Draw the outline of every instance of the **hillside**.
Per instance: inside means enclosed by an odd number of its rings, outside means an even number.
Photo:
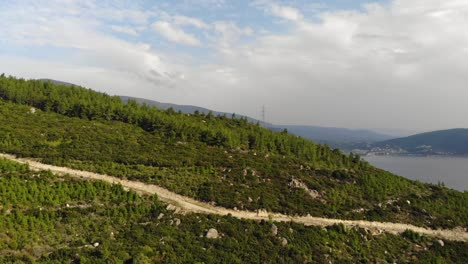
[[[407,137],[378,142],[372,146],[384,149],[400,149],[401,152],[411,154],[426,154],[431,155],[435,154],[440,155],[468,155],[468,129],[458,128],[460,129],[455,129],[436,131],[418,134]]]
[[[346,155],[339,151],[284,132],[276,133],[248,122],[246,118],[229,118],[207,114],[187,114],[140,105],[134,101],[123,103],[119,97],[113,97],[83,88],[0,76],[0,151],[49,164],[110,175],[123,179],[159,185],[173,192],[210,204],[234,210],[261,211],[291,215],[403,223],[430,228],[468,228],[468,194],[433,185],[412,181],[375,168],[353,154]],[[365,237],[349,238],[364,231],[334,227],[325,233],[319,228],[308,228],[290,223],[278,224],[282,237],[267,237],[272,223],[243,221],[217,216],[177,216],[182,221],[194,221],[186,231],[179,233],[171,226],[161,225],[161,231],[155,231],[161,211],[151,211],[151,206],[160,204],[154,197],[139,211],[132,202],[147,198],[131,194],[125,199],[115,195],[116,202],[105,197],[105,192],[94,188],[88,183],[72,198],[59,198],[73,190],[69,178],[45,183],[63,186],[50,189],[37,188],[32,184],[25,184],[1,205],[7,222],[0,226],[14,235],[3,237],[0,241],[8,241],[6,250],[12,254],[43,256],[32,249],[41,233],[54,231],[58,232],[46,249],[55,260],[80,252],[87,258],[109,258],[117,251],[127,252],[126,260],[141,254],[155,259],[186,254],[190,258],[213,263],[213,257],[241,262],[251,255],[258,259],[275,259],[279,262],[303,262],[308,259],[322,262],[330,253],[325,242],[312,242],[314,237],[319,241],[333,237],[337,242],[331,246],[342,253],[331,254],[333,260],[345,262],[355,259],[380,258],[379,249],[372,253],[361,248]],[[388,258],[405,259],[415,255],[422,259],[451,259],[430,240],[408,232],[400,236],[385,235],[377,237],[378,248],[395,248]],[[228,223],[215,226],[231,239],[213,241],[202,238],[208,228],[224,218]],[[121,231],[122,236],[104,248],[87,248],[82,245],[113,239],[105,236],[114,228]],[[37,227],[45,225],[35,223],[40,214],[37,206],[46,206],[50,200],[53,206],[46,209],[52,212],[44,230]],[[44,177],[22,169],[12,175],[25,175],[27,181],[43,181]],[[428,247],[436,246],[430,253],[416,253],[411,250],[415,243],[421,243]],[[443,248],[462,253],[467,245],[454,243]],[[72,226],[84,224],[85,230],[79,233],[76,241],[69,236],[76,231]],[[152,252],[143,247],[130,248],[122,244],[151,245]],[[5,173],[9,173],[17,166],[5,161]],[[205,258],[195,254],[201,248],[210,249]],[[66,203],[80,206],[69,214]],[[251,249],[243,251],[243,241],[249,241]],[[10,194],[13,187],[4,187],[1,192]],[[319,256],[315,259],[308,250],[317,250]],[[237,234],[250,229],[259,231],[255,233]],[[155,232],[160,235],[158,240],[152,236],[144,236]],[[281,238],[287,239],[289,247],[284,248]],[[42,190],[51,194],[40,198],[31,195],[41,196]],[[103,231],[99,236],[92,236],[95,229]],[[271,245],[260,246],[260,241],[270,241]],[[125,210],[120,221],[117,216],[119,210]],[[232,255],[222,255],[227,247]],[[160,246],[160,241],[167,241],[167,246]],[[11,241],[23,241],[19,246]],[[297,232],[301,237],[290,237]],[[206,218],[209,225],[202,224]]]
[[[201,262],[206,263],[234,263],[257,262],[266,263],[322,263],[330,261],[342,263],[363,262],[417,262],[424,263],[438,261],[446,263],[464,262],[468,260],[465,243],[448,241],[438,242],[409,231],[399,235],[384,234],[376,235],[368,230],[337,225],[324,228],[310,227],[292,223],[277,223],[240,220],[227,216],[188,214],[177,214],[158,200],[157,196],[141,196],[132,191],[125,191],[122,186],[55,175],[48,171],[31,171],[24,165],[0,159],[0,242],[0,263],[156,263],[160,262],[173,263]],[[419,250],[426,246],[429,250]]]

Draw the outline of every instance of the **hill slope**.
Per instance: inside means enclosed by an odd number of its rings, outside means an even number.
[[[411,181],[374,168],[353,154],[345,155],[341,152],[286,133],[275,133],[249,122],[244,118],[236,119],[200,114],[187,115],[139,105],[133,101],[124,104],[118,97],[112,97],[83,88],[63,86],[37,81],[28,81],[2,76],[0,84],[0,120],[4,125],[0,127],[0,151],[27,157],[37,158],[47,163],[113,175],[124,178],[157,184],[177,193],[228,208],[250,210],[265,210],[286,214],[294,214],[347,219],[361,219],[410,223],[421,226],[440,227],[468,226],[467,195],[444,188]],[[38,107],[37,111],[30,111],[31,106]]]
[[[418,134],[403,138],[399,138],[376,143],[375,146],[385,148],[399,148],[409,153],[420,154],[434,154],[457,155],[468,155],[468,129],[458,128],[460,129],[454,129],[437,131]]]
[[[412,181],[375,168],[352,154],[346,154],[284,132],[276,133],[251,123],[245,118],[227,118],[210,114],[186,114],[139,105],[135,100],[123,103],[121,99],[83,88],[38,81],[29,81],[1,75],[0,83],[0,151],[58,166],[111,175],[122,179],[158,185],[178,194],[215,206],[228,208],[233,211],[264,211],[291,215],[401,223],[433,228],[468,228],[468,192],[462,193],[439,186]],[[30,172],[28,168],[0,159],[0,262],[32,262],[61,263],[64,259],[92,263],[125,261],[137,263],[154,262],[252,262],[293,263],[334,261],[339,263],[407,261],[436,262],[452,262],[466,259],[466,243],[436,242],[408,230],[398,237],[386,233],[375,237],[371,231],[338,225],[323,229],[287,223],[257,222],[241,221],[229,216],[174,215],[163,208],[157,197],[145,197],[102,182],[87,182],[82,179],[58,178],[50,172]],[[219,239],[205,238],[210,227],[219,230]],[[421,246],[432,250],[422,252]]]
[[[0,263],[193,263],[247,263],[323,263],[331,261],[336,263],[373,262],[410,262],[433,263],[437,261],[445,263],[467,263],[466,243],[447,241],[435,244],[432,238],[422,237],[408,230],[401,235],[382,234],[374,235],[368,230],[337,225],[324,228],[318,227],[307,227],[292,223],[275,223],[240,220],[227,216],[187,214],[182,216],[170,210],[154,196],[140,196],[132,191],[125,191],[122,186],[55,175],[48,171],[31,171],[24,165],[0,159],[0,202],[1,206],[0,223]],[[219,238],[207,238],[208,230],[215,230]],[[429,250],[420,250],[425,246]]]

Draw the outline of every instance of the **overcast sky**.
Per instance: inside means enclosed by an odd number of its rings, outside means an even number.
[[[279,124],[301,124],[356,128],[378,128],[422,131],[468,126],[468,0],[420,0],[366,1],[337,0],[329,1],[299,0],[284,1],[262,0],[254,1],[234,0],[132,1],[84,0],[2,0],[0,4],[0,72],[26,78],[50,78],[74,83],[111,94],[136,96],[166,102],[197,105],[220,111],[241,113],[260,119],[262,104],[267,108],[267,121]]]

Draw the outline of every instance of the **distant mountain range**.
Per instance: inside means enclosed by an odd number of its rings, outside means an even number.
[[[247,116],[235,114],[238,117],[246,117],[251,122],[260,122],[263,126],[275,131],[281,131],[285,129],[290,133],[312,140],[316,142],[329,145],[334,148],[349,149],[357,144],[371,143],[390,139],[394,137],[369,130],[356,130],[343,128],[298,125],[279,125],[268,123],[264,123],[256,119]],[[180,111],[184,113],[193,113],[196,111],[207,114],[211,112],[215,115],[224,115],[231,117],[233,113],[219,112],[205,108],[191,105],[182,105],[167,103],[162,103],[157,101],[140,98],[125,96],[120,96],[123,101],[134,100],[140,103],[144,103],[149,106],[153,106],[165,110],[171,108],[176,111]]]
[[[407,137],[393,139],[370,144],[367,148],[367,154],[400,155],[468,155],[468,129],[462,128],[455,129],[443,130],[418,134]]]
[[[51,79],[47,79],[46,78],[42,79],[39,79],[39,81],[48,82],[50,82],[57,85],[74,86],[78,86],[80,85],[76,85],[71,83],[55,80]]]

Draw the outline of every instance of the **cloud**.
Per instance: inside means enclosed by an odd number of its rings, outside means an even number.
[[[193,26],[197,28],[204,29],[208,29],[209,27],[209,25],[208,25],[199,19],[191,17],[177,15],[173,17],[173,20],[176,25],[188,25]]]
[[[128,34],[128,35],[137,36],[138,34],[137,30],[134,28],[126,26],[119,26],[113,25],[112,24],[111,29],[116,32]]]
[[[168,22],[164,21],[158,21],[153,24],[153,26],[154,30],[170,41],[181,44],[196,46],[200,44],[200,41],[194,36],[190,34],[185,32],[181,29],[172,25]]]
[[[220,98],[219,103],[209,102],[216,108],[234,112],[241,105],[246,114],[259,116],[259,105],[267,104],[270,121],[278,123],[326,125],[331,126],[389,128],[403,128],[425,130],[455,127],[468,127],[468,122],[465,117],[468,113],[462,98],[468,98],[466,71],[468,67],[468,35],[464,33],[468,23],[468,3],[456,0],[440,1],[410,1],[394,1],[387,5],[371,4],[364,6],[364,11],[328,11],[320,15],[320,19],[317,23],[299,19],[289,31],[258,36],[253,42],[245,43],[230,41],[233,30],[228,24],[221,24],[217,28],[224,36],[220,51],[223,56],[214,69],[229,69],[229,72],[210,69],[210,73],[197,73],[198,78],[190,82],[195,84],[199,82],[216,89],[212,91],[212,98]],[[229,102],[221,100],[229,97]]]
[[[76,67],[78,71],[84,68],[100,69],[101,72],[109,72],[116,73],[120,71],[120,75],[131,76],[144,80],[149,84],[156,84],[161,87],[172,87],[175,79],[179,77],[177,67],[164,59],[162,54],[152,49],[150,44],[141,42],[133,43],[119,38],[110,34],[104,34],[101,29],[104,23],[99,17],[90,17],[82,18],[81,13],[84,7],[76,6],[76,2],[72,1],[56,4],[59,11],[63,9],[63,13],[54,11],[49,7],[40,7],[33,4],[24,6],[20,12],[13,12],[13,10],[3,9],[0,13],[4,18],[0,24],[3,29],[0,33],[0,39],[4,39],[12,46],[25,47],[30,50],[41,49],[47,50],[49,54],[43,54],[51,64],[57,57],[54,53],[64,53],[62,59],[68,62],[71,67]],[[131,34],[136,33],[129,27],[110,27],[115,30]],[[119,17],[128,17],[124,10],[119,10]],[[100,13],[99,7],[93,6],[93,12]],[[135,14],[134,10],[130,10],[129,14]],[[93,2],[87,1],[88,5]]]
[[[296,9],[292,7],[279,5],[277,4],[272,4],[270,8],[270,12],[274,15],[281,18],[293,21],[298,21],[303,19],[303,16],[301,12]]]
[[[242,37],[247,36],[251,36],[254,32],[253,28],[247,27],[242,28],[233,22],[219,21],[214,23],[213,24],[214,31],[217,35],[216,40],[216,49],[221,52],[226,54],[230,54],[232,53],[231,49],[237,49],[238,42]]]

